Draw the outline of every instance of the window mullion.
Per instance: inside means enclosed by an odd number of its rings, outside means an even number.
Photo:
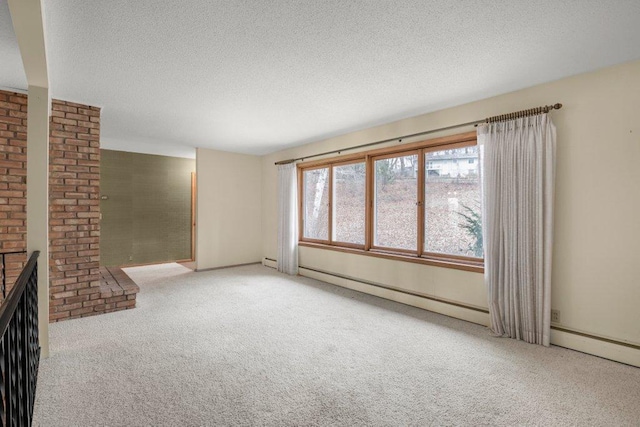
[[[334,208],[333,181],[333,172],[334,168],[333,165],[329,165],[328,169],[328,177],[329,181],[328,190],[329,191],[328,198],[328,243],[331,244],[333,243],[333,212]]]
[[[365,250],[370,250],[372,245],[373,233],[373,183],[375,178],[373,172],[373,160],[368,154],[365,159],[366,170],[365,175],[366,182],[365,203]]]
[[[417,237],[417,255],[422,256],[424,248],[425,226],[425,163],[424,165],[425,160],[424,149],[420,149],[418,152],[418,169],[417,178],[418,182],[417,189],[418,194],[417,201],[417,222],[418,220],[417,229],[418,234]]]
[[[474,135],[464,134],[456,140],[449,136],[445,144],[426,141],[419,146],[412,145],[376,150],[364,153],[359,157],[341,158],[337,161],[327,160],[298,167],[299,242],[345,248],[364,249],[365,253],[384,257],[391,253],[418,261],[482,265],[482,259],[477,256],[480,239],[477,232],[479,220],[479,196],[475,192],[481,172],[471,159],[476,152],[469,148],[475,145]],[[318,179],[330,179],[324,188],[328,199],[325,206],[317,203],[322,191]],[[419,168],[410,176],[406,166],[412,163]],[[328,235],[324,235],[323,228],[328,226]],[[431,216],[425,211],[429,203]],[[360,208],[364,198],[364,213]],[[365,173],[364,182],[362,175],[362,165]],[[449,187],[456,187],[454,192],[449,191]],[[413,195],[409,186],[415,187]],[[347,167],[353,163],[358,166]],[[418,223],[410,224],[414,219]]]

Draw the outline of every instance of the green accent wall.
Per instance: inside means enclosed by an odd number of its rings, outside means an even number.
[[[195,160],[190,159],[107,150],[101,150],[100,180],[101,208],[100,261],[101,266],[119,266],[191,259],[191,173],[195,171]]]

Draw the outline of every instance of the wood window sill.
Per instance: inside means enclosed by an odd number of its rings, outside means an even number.
[[[484,265],[482,261],[470,261],[454,259],[444,257],[419,257],[415,255],[395,253],[386,251],[371,249],[373,250],[367,250],[305,241],[299,241],[299,246],[314,248],[319,249],[324,249],[347,253],[401,261],[441,267],[480,273],[484,273]]]

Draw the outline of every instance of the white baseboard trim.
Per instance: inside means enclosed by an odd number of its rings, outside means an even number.
[[[259,260],[258,262],[253,262],[224,266],[198,269],[193,270],[196,272],[204,272],[231,268],[252,265],[260,264]]]
[[[489,317],[488,313],[480,311],[471,307],[467,308],[459,304],[455,304],[430,298],[425,296],[418,296],[366,283],[303,267],[299,267],[299,275],[315,279],[339,286],[376,296],[397,302],[434,312],[467,321],[485,326],[489,326]]]
[[[489,326],[490,320],[489,314],[472,307],[466,307],[462,304],[435,299],[428,296],[420,296],[370,284],[359,280],[355,280],[328,272],[324,272],[300,266],[299,275],[394,301],[485,326]],[[551,335],[551,344],[638,367],[640,367],[640,349],[637,345],[623,343],[558,326],[552,326]]]
[[[564,329],[563,330],[555,329],[552,325],[551,336],[551,344],[597,356],[604,358],[638,367],[640,367],[640,349],[630,346],[613,342],[609,340],[605,340]]]
[[[277,261],[269,258],[263,258],[262,261],[262,263],[264,266],[272,268],[277,269]]]

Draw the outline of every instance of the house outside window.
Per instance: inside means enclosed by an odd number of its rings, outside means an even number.
[[[481,171],[475,132],[461,135],[425,141],[299,165],[300,187],[300,244],[329,249],[348,251],[365,255],[384,257],[475,271],[481,271],[483,267],[483,247],[481,227]]]

